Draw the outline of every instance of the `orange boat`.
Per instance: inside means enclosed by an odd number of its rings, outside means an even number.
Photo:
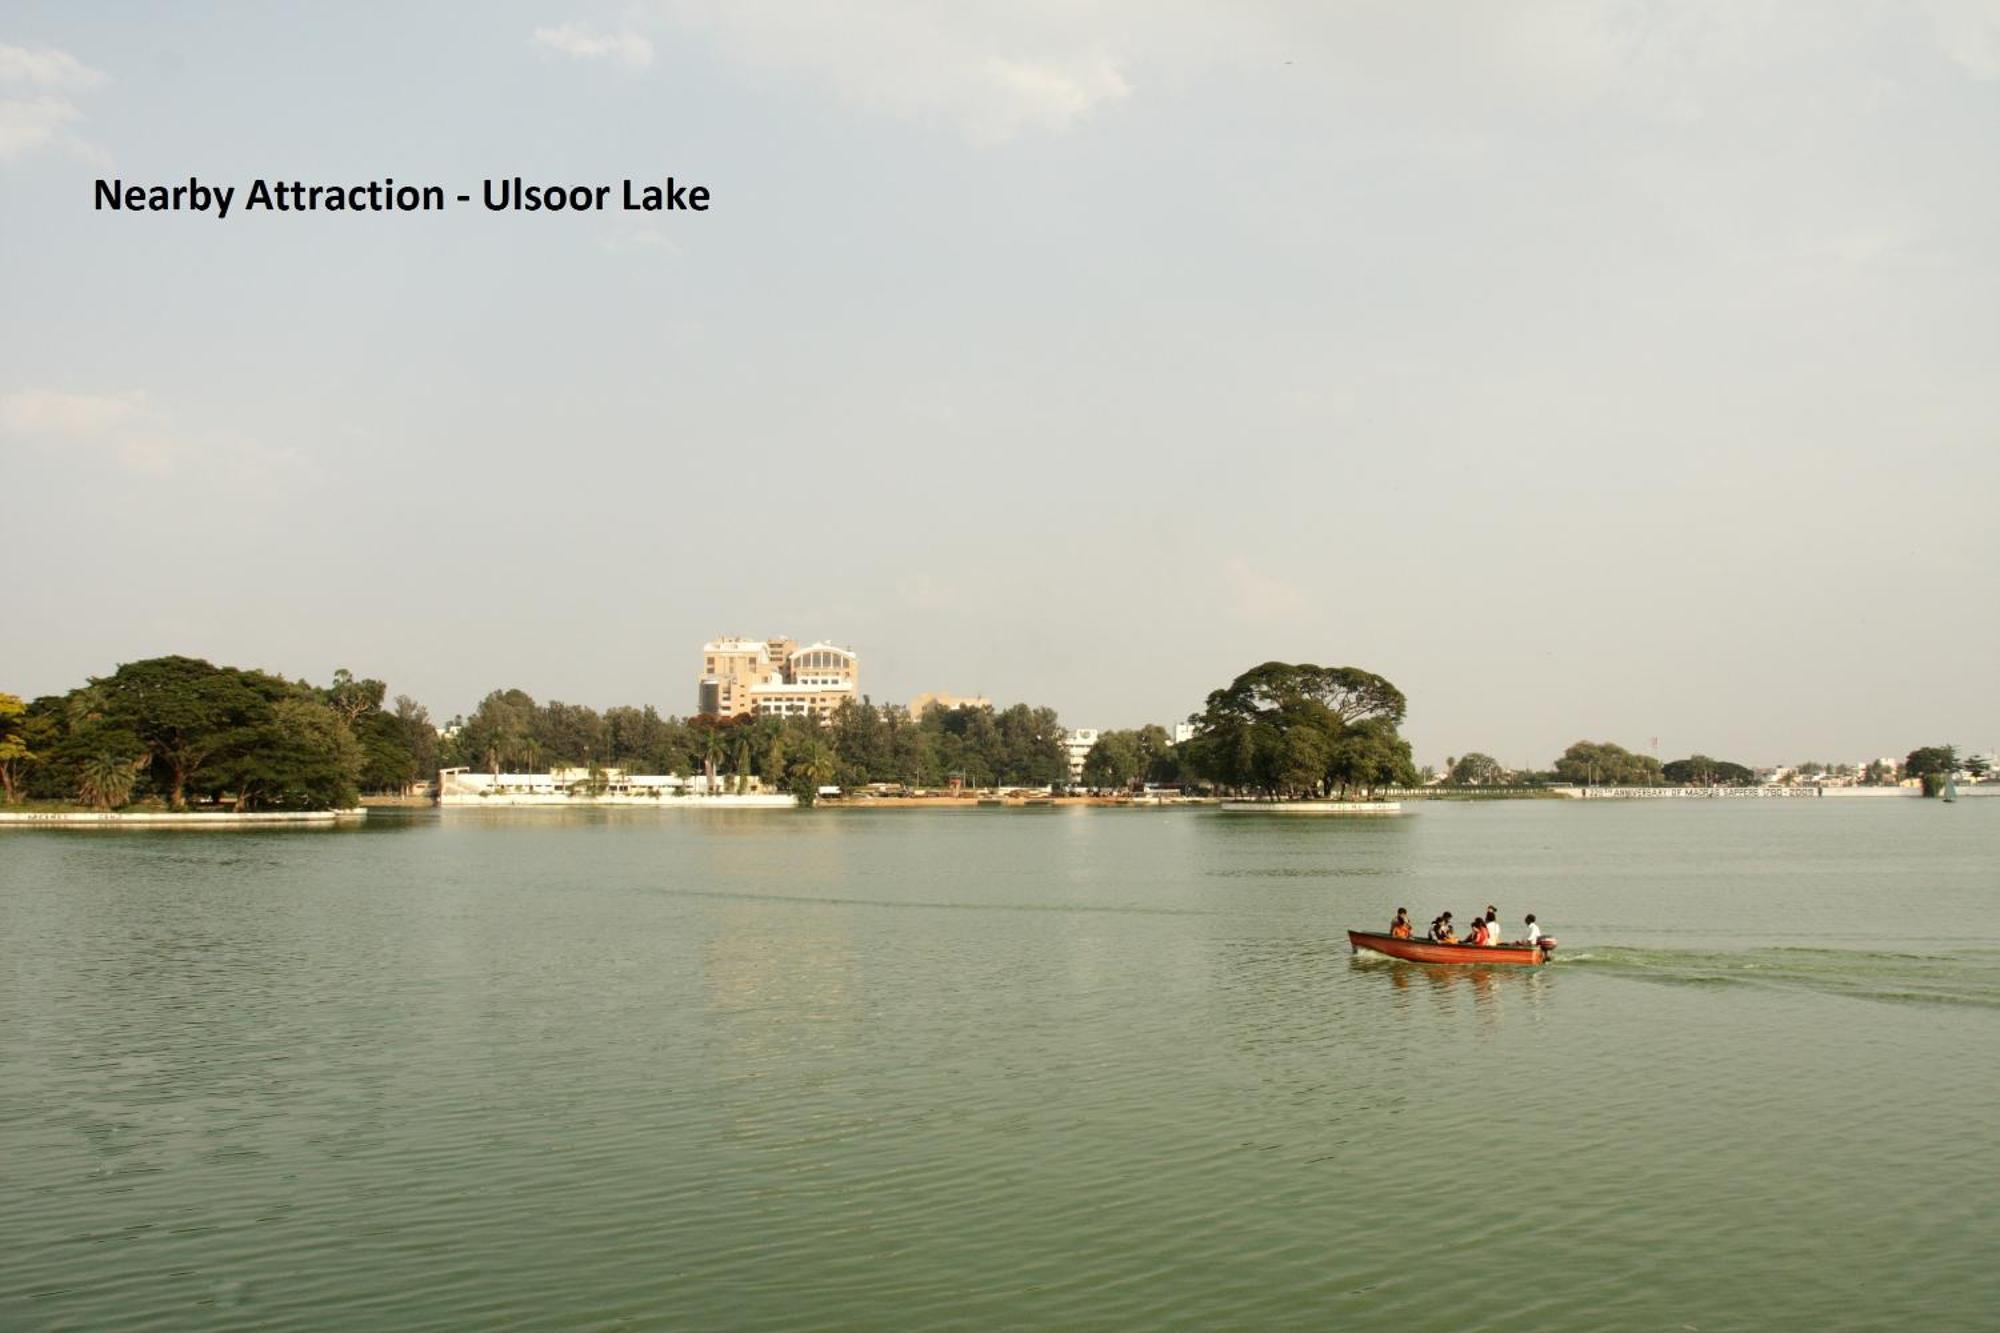
[[[1546,963],[1558,941],[1545,936],[1538,944],[1518,943],[1491,945],[1445,944],[1417,938],[1400,938],[1384,933],[1350,930],[1347,935],[1355,953],[1367,951],[1406,961],[1447,965],[1516,965],[1533,966]]]

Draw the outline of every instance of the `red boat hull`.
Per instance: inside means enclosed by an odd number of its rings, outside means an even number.
[[[1548,962],[1548,949],[1540,945],[1520,944],[1479,945],[1443,944],[1421,939],[1402,939],[1383,933],[1349,930],[1348,937],[1355,952],[1368,951],[1407,961],[1431,964],[1488,966],[1495,965],[1537,966]]]

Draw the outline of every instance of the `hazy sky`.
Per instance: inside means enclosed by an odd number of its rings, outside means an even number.
[[[322,680],[346,664],[450,716],[499,685],[575,702],[692,709],[700,641],[720,633],[826,638],[854,647],[876,700],[936,689],[1053,704],[1071,726],[1177,720],[1240,670],[1269,658],[1363,665],[1404,687],[1420,762],[1474,749],[1541,766],[1578,736],[1756,761],[1860,758],[1937,742],[2000,743],[2000,5],[1984,2],[1365,4],[725,3],[96,7],[0,2],[0,691],[54,693],[136,657],[180,652]],[[698,182],[714,193],[708,214],[524,216],[479,208],[484,178],[553,183]],[[241,193],[256,180],[435,183],[476,198],[441,214],[243,214]],[[231,216],[94,213],[95,177],[237,186]]]

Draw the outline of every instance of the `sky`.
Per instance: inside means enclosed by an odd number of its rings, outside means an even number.
[[[2000,5],[1987,0],[1430,3],[722,3],[93,7],[0,0],[0,690],[33,697],[165,652],[324,680],[345,665],[450,717],[502,686],[576,703],[692,711],[701,641],[725,633],[847,644],[878,703],[936,690],[1053,705],[1071,727],[1177,721],[1242,670],[1269,659],[1363,666],[1401,686],[1420,763],[1474,750],[1539,768],[1579,737],[1750,762],[1852,761],[1940,742],[1992,750],[2000,733]],[[253,180],[435,183],[474,199],[440,213],[245,214],[239,201]],[[479,206],[482,182],[520,176],[534,184],[704,184],[707,212],[503,214]],[[230,216],[94,211],[96,179],[236,186]]]

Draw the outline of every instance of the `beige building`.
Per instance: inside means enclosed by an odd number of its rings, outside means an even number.
[[[722,716],[761,715],[829,717],[845,703],[858,697],[858,657],[851,651],[822,641],[803,647],[787,636],[761,640],[726,636],[703,644],[703,668],[698,684],[698,712]]]

